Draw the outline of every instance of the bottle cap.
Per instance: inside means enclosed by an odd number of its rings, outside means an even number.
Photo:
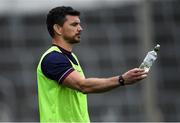
[[[157,51],[155,52],[159,51],[160,47],[160,46],[161,45],[157,44],[154,49],[154,51]]]

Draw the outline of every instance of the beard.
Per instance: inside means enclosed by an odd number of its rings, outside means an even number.
[[[76,35],[72,37],[64,36],[64,38],[68,43],[73,44],[81,42],[80,41],[80,35]]]

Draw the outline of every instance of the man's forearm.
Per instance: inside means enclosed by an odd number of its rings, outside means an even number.
[[[81,87],[82,92],[85,93],[96,93],[105,92],[120,86],[120,83],[118,82],[119,76],[115,76],[117,77],[105,78],[90,78],[84,79],[84,82],[82,82]]]

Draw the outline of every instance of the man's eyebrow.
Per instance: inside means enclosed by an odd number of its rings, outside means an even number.
[[[74,22],[69,23],[71,24],[80,24],[80,22],[79,22],[74,21]]]

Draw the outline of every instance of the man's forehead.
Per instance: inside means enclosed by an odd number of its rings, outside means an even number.
[[[66,17],[66,21],[73,22],[80,22],[80,20],[79,16],[77,16],[67,15]]]

